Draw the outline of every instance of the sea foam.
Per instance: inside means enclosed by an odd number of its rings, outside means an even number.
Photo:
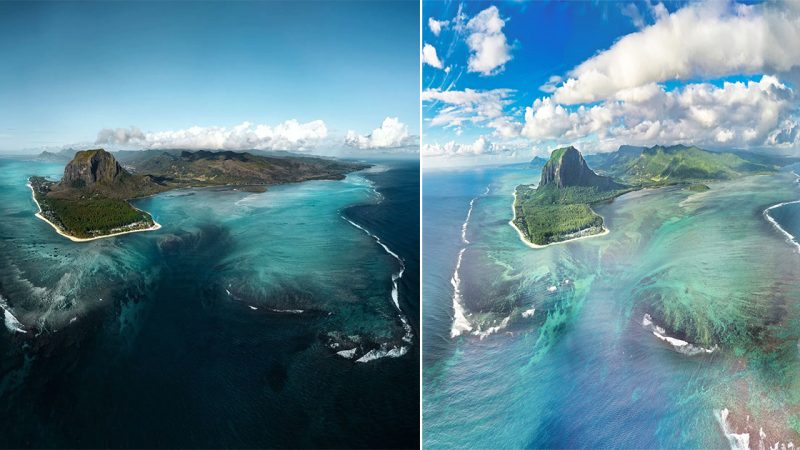
[[[7,304],[5,299],[0,295],[0,308],[2,308],[4,313],[4,322],[6,327],[10,332],[15,333],[27,333],[23,326],[13,314]]]
[[[770,211],[777,208],[787,205],[800,203],[800,200],[784,202],[766,208],[763,212],[764,217],[780,232],[787,238],[786,241],[793,245],[800,254],[800,244],[796,237],[780,226],[778,222],[771,216]],[[800,184],[800,176],[796,172],[792,172],[796,177],[795,181]]]
[[[355,361],[361,363],[365,363],[382,358],[389,357],[394,358],[399,357],[405,355],[408,351],[410,347],[404,346],[398,347],[397,345],[390,348],[383,346],[379,349],[375,349],[371,350]]]
[[[461,230],[461,241],[464,247],[459,251],[454,272],[451,278],[451,284],[453,288],[453,294],[452,298],[454,315],[450,334],[452,338],[458,337],[464,333],[472,331],[473,327],[465,315],[465,310],[462,301],[460,270],[466,249],[470,242],[467,238],[467,232],[476,200],[481,197],[488,195],[491,186],[487,186],[484,192],[470,200],[468,209],[465,220],[462,225]]]
[[[643,327],[652,332],[653,335],[659,339],[670,344],[675,351],[690,356],[701,354],[709,354],[714,352],[719,347],[715,346],[710,348],[701,347],[680,339],[668,336],[664,328],[654,323],[651,316],[645,312],[642,322]]]
[[[391,275],[392,288],[391,295],[392,302],[395,307],[404,330],[403,340],[409,343],[413,342],[414,335],[413,330],[408,320],[402,310],[399,303],[399,281],[402,277],[405,271],[405,265],[403,259],[396,253],[389,248],[379,237],[360,225],[347,218],[342,216],[343,219],[375,240],[378,245],[383,248],[385,252],[395,258],[398,262],[400,267],[399,271]]]
[[[749,433],[744,433],[738,434],[733,432],[727,421],[729,414],[729,410],[727,408],[720,410],[714,410],[713,413],[730,445],[732,450],[748,450],[750,437]]]

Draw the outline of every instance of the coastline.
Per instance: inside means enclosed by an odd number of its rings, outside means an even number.
[[[30,180],[26,185],[32,190],[32,198],[39,210],[34,215],[48,224],[60,235],[74,242],[86,242],[106,238],[132,233],[150,231],[154,231],[160,229],[161,225],[153,219],[154,226],[143,229],[131,230],[120,232],[89,238],[79,238],[67,234],[55,224],[51,222],[41,214],[42,210],[40,205],[35,196],[35,192],[30,182]],[[133,207],[139,211],[143,211]]]
[[[526,245],[534,249],[542,249],[554,245],[590,238],[607,235],[610,231],[607,227],[603,226],[603,231],[599,233],[577,237],[542,245],[535,244],[529,241],[524,235],[522,231],[518,228],[514,222],[516,218],[516,205],[517,197],[515,188],[513,195],[514,200],[512,204],[512,218],[509,223],[517,233],[521,241]]]

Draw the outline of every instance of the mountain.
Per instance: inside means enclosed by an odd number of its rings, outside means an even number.
[[[535,158],[531,160],[529,164],[531,168],[542,168],[548,161],[548,159],[538,156],[535,157]]]
[[[597,169],[630,184],[645,185],[659,185],[708,180],[722,180],[749,174],[776,171],[780,166],[775,160],[758,155],[708,151],[695,146],[676,145],[668,146],[657,145],[652,147],[643,147],[621,146],[617,152],[609,153],[594,159]]]
[[[139,159],[127,154],[127,166],[135,173],[147,174],[169,186],[267,185],[323,179],[341,179],[349,172],[369,167],[368,165],[316,157],[286,156],[282,157],[254,155],[246,152],[199,150],[201,151],[167,151],[155,152],[151,151]]]
[[[71,160],[75,150],[71,149],[65,149],[57,152],[43,151],[35,158],[40,161],[53,162],[67,162]]]
[[[615,197],[631,190],[628,186],[623,185],[608,177],[599,175],[589,168],[581,153],[573,147],[555,149],[543,168],[538,186],[528,185],[520,185],[515,189],[514,216],[512,223],[524,239],[536,245],[545,245],[571,239],[604,233],[603,218],[592,210],[591,204],[608,201]]]
[[[73,197],[84,196],[88,193],[98,194],[112,198],[126,199],[144,196],[163,191],[166,187],[155,182],[151,177],[131,174],[118,163],[112,154],[102,149],[76,151],[74,158],[65,166],[63,178],[59,183],[53,186],[49,195],[61,197]]]
[[[603,153],[588,155],[584,159],[596,170],[602,172],[606,172],[612,167],[624,165],[635,159],[639,158],[642,152],[648,148],[641,146],[621,145],[616,152]]]
[[[620,188],[622,186],[608,177],[597,175],[593,170],[589,168],[581,153],[573,147],[569,147],[557,149],[552,152],[550,158],[544,166],[542,170],[539,186],[546,187],[551,185],[560,188],[574,186],[595,187],[604,190]]]
[[[163,191],[167,188],[158,184],[149,177],[131,174],[122,167],[111,154],[102,149],[78,151],[74,157],[65,167],[62,179],[58,182],[50,181],[40,177],[30,177],[29,184],[40,210],[38,216],[49,223],[61,233],[73,240],[87,240],[114,234],[148,230],[159,228],[150,214],[135,208],[128,203],[127,199]]]

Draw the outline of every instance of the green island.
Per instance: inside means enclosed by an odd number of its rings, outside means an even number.
[[[654,188],[675,185],[692,192],[701,192],[711,189],[706,183],[742,175],[774,172],[787,162],[779,158],[755,154],[713,152],[692,146],[677,145],[669,147],[660,146],[646,147],[622,146],[617,152],[589,156],[600,175],[591,169],[581,153],[573,147],[560,148],[552,151],[549,160],[543,165],[539,185],[520,185],[515,189],[512,224],[526,244],[537,247],[606,233],[603,218],[592,209],[592,205],[610,201],[623,194],[643,188]]]
[[[36,216],[47,222],[60,234],[74,241],[79,242],[128,233],[155,230],[161,227],[150,214],[131,205],[129,201],[177,188],[224,186],[248,192],[265,192],[268,185],[324,179],[342,179],[348,172],[364,169],[367,165],[322,158],[293,156],[261,156],[243,152],[181,151],[130,151],[117,154],[126,163],[124,168],[112,154],[102,149],[78,151],[65,167],[64,175],[60,181],[53,181],[37,176],[29,177],[29,185],[39,209]],[[43,159],[53,159],[52,155],[44,155]]]

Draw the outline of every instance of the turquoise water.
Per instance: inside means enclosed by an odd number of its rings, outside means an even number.
[[[30,161],[0,159],[0,289],[7,322],[0,341],[3,357],[0,391],[3,443],[9,446],[226,447],[414,445],[417,426],[418,371],[416,283],[409,283],[406,273],[417,274],[418,241],[393,238],[394,230],[380,222],[384,216],[403,217],[395,227],[411,223],[415,214],[396,210],[418,194],[418,172],[407,163],[384,163],[340,181],[316,181],[272,187],[264,194],[218,189],[180,190],[135,201],[136,206],[151,213],[162,229],[76,244],[56,234],[48,224],[34,217],[35,207],[25,183],[30,174],[58,178],[64,166]],[[345,356],[335,353],[355,344],[358,350]]]
[[[675,188],[633,192],[596,208],[612,231],[607,235],[536,249],[525,246],[510,225],[513,187],[539,179],[539,171],[518,165],[468,170],[424,172],[423,179],[424,298],[423,405],[423,443],[430,448],[473,447],[514,448],[527,447],[718,448],[730,445],[714,412],[728,408],[733,431],[750,433],[752,443],[758,443],[758,430],[762,426],[769,442],[797,440],[798,370],[798,314],[800,254],[763,215],[764,208],[800,197],[793,175],[788,172],[713,184],[711,191],[695,194]],[[454,337],[454,285],[458,286],[465,320]],[[666,337],[683,340],[687,345],[671,346]],[[660,338],[652,332],[662,326]]]

